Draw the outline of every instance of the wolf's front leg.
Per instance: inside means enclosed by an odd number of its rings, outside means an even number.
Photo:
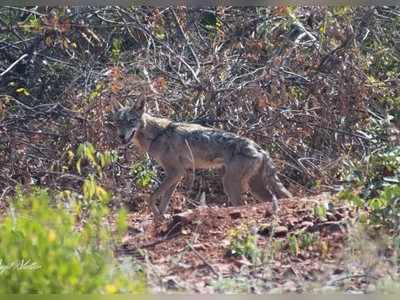
[[[273,195],[272,193],[272,206],[273,212],[276,216],[278,209],[278,203],[277,198],[274,193]]]
[[[163,213],[167,210],[170,199],[179,182],[180,178],[175,184],[170,187],[162,197],[161,200],[159,208],[159,211]]]
[[[155,193],[151,195],[147,202],[151,210],[154,217],[158,218],[160,215],[159,209],[158,208],[156,204],[156,202],[157,198],[155,197]]]
[[[155,214],[157,216],[162,216],[165,212],[167,208],[172,194],[175,188],[185,173],[177,171],[173,172],[169,171],[166,178],[160,185],[156,192],[152,195],[150,199],[150,203],[151,207],[157,207],[156,206],[156,202],[161,196],[161,202],[157,210]],[[155,210],[152,208],[154,214]]]

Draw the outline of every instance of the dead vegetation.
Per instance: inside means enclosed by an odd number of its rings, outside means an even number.
[[[42,7],[24,10],[4,6],[1,11],[2,34],[0,60],[2,71],[0,119],[1,145],[1,188],[8,195],[16,184],[40,184],[55,188],[74,187],[79,179],[74,168],[68,165],[67,152],[76,150],[80,143],[91,142],[98,150],[115,149],[119,143],[113,139],[115,132],[109,127],[108,114],[121,103],[127,103],[140,95],[148,98],[151,112],[180,121],[189,121],[222,128],[253,139],[271,152],[286,182],[298,189],[311,193],[317,189],[329,190],[342,179],[337,173],[346,155],[359,158],[365,155],[386,138],[383,134],[371,135],[371,118],[383,116],[386,108],[390,108],[390,100],[398,95],[398,74],[392,72],[398,53],[396,41],[395,21],[388,24],[396,10],[382,7],[361,8],[247,8],[188,9],[183,7],[162,9],[136,8],[129,10],[120,7],[51,9]],[[112,165],[106,184],[111,190],[132,202],[131,189],[134,184],[127,171],[128,160]],[[394,51],[384,62],[379,62],[376,55],[392,46]]]
[[[134,258],[134,265],[144,266],[152,291],[240,292],[329,291],[336,289],[366,292],[387,287],[399,277],[393,236],[398,236],[399,228],[384,229],[358,228],[363,218],[374,210],[370,207],[355,207],[351,201],[333,201],[333,195],[346,183],[358,183],[351,195],[360,194],[367,180],[373,198],[383,189],[382,178],[389,178],[394,185],[400,177],[395,153],[378,161],[379,168],[371,175],[370,155],[399,144],[399,95],[400,28],[398,7],[251,7],[247,8],[225,7],[192,9],[183,7],[152,8],[148,7],[67,7],[63,8],[33,7],[0,7],[0,211],[7,213],[8,202],[19,186],[26,191],[38,186],[58,193],[67,191],[81,195],[83,184],[89,177],[112,194],[112,210],[122,206],[129,209],[129,231],[117,252],[123,259]],[[270,152],[284,183],[296,197],[283,201],[279,215],[276,219],[264,214],[266,205],[247,197],[246,207],[227,208],[218,171],[195,172],[193,180],[189,176],[175,194],[170,218],[159,224],[154,224],[143,200],[158,185],[163,173],[151,160],[136,153],[134,148],[121,145],[110,118],[113,111],[122,104],[129,104],[138,97],[146,97],[150,112],[179,121],[194,122],[227,130],[252,139]]]

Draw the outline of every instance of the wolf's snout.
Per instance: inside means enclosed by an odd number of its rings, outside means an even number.
[[[124,144],[129,143],[134,135],[135,134],[135,130],[132,130],[128,132],[123,132],[119,134],[119,137]]]

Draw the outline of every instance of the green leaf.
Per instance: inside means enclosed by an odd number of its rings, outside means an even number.
[[[30,95],[29,91],[25,88],[21,87],[22,88],[18,88],[17,87],[16,92],[22,94],[26,96]]]
[[[76,163],[76,168],[78,172],[78,174],[81,174],[81,159],[78,159]]]
[[[373,209],[374,210],[378,210],[383,209],[386,205],[386,201],[384,199],[378,198],[374,198],[376,199],[371,199],[368,203],[369,207]]]
[[[128,227],[127,218],[127,211],[124,209],[120,209],[117,216],[116,227],[117,225],[117,232],[121,235],[125,233]]]

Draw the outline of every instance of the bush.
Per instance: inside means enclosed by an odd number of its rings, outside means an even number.
[[[103,224],[105,209],[101,210],[102,205],[93,205],[83,224],[77,224],[79,209],[72,203],[70,209],[54,204],[48,193],[43,190],[35,190],[30,194],[23,194],[19,192],[10,205],[10,213],[0,222],[0,293],[93,293],[144,292],[144,281],[138,278],[131,278],[125,276],[113,255],[110,245],[113,241],[111,229]]]
[[[240,226],[239,228],[230,230],[229,235],[229,239],[230,241],[228,249],[228,254],[235,256],[244,256],[248,258],[251,262],[255,263],[259,259],[261,255],[261,251],[257,244],[257,235],[253,232],[249,226]]]
[[[369,155],[363,160],[359,162],[350,162],[345,176],[344,180],[348,185],[353,186],[361,187],[361,196],[366,199],[376,197],[384,187],[396,184],[400,184],[400,146],[393,146],[377,150],[377,151]]]
[[[354,194],[349,190],[342,191],[339,195],[340,198],[346,200],[350,201],[357,206],[361,208],[365,208],[368,210],[370,218],[369,217],[366,221],[365,217],[362,221],[371,223],[372,224],[381,224],[386,226],[392,228],[399,230],[400,228],[400,185],[389,185],[384,188],[379,194],[378,196],[370,199],[363,199],[359,196]]]
[[[366,164],[353,164],[346,178],[348,184],[345,190],[340,193],[341,198],[352,202],[361,208],[366,208],[370,213],[371,217],[369,221],[376,224],[383,224],[396,229],[399,225],[400,211],[399,205],[400,201],[400,146],[394,146],[383,149],[372,154],[365,159]],[[356,187],[360,191],[357,195],[350,190]]]

